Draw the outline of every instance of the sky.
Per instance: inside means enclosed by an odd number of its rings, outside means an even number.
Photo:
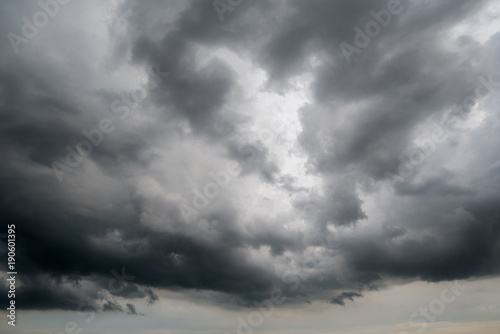
[[[176,334],[204,333],[321,334],[497,333],[500,326],[500,80],[500,4],[493,0],[310,0],[85,0],[0,1],[0,255],[1,333]],[[6,309],[15,301],[15,311]]]

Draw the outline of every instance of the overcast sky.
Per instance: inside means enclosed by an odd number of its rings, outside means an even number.
[[[298,333],[397,334],[498,333],[500,314],[500,59],[500,4],[493,0],[310,0],[112,0],[60,0],[0,1],[0,149],[1,271],[0,300],[3,310],[9,305],[7,279],[7,225],[16,224],[16,327],[9,326],[4,310],[0,330],[6,333],[122,333],[133,334]]]

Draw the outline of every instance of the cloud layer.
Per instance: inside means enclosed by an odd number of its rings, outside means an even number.
[[[20,275],[19,304],[28,309],[92,309],[138,315],[134,302],[155,303],[160,289],[194,292],[208,291],[214,303],[223,307],[266,299],[278,288],[290,304],[316,298],[340,305],[362,297],[363,291],[415,280],[438,281],[498,275],[500,267],[500,156],[497,148],[500,140],[498,104],[500,92],[498,14],[500,10],[494,1],[245,1],[222,12],[209,1],[122,1],[110,3],[74,1],[64,5],[52,2],[59,9],[27,42],[12,42],[10,32],[23,37],[38,12],[44,9],[36,2],[1,3],[0,31],[4,37],[0,55],[0,147],[3,162],[0,172],[0,201],[3,225],[16,224],[18,271]],[[342,42],[359,50],[346,57]],[[368,30],[380,17],[379,32]]]

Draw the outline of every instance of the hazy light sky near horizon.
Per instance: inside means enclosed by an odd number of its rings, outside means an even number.
[[[206,333],[294,333],[397,334],[498,333],[500,326],[500,73],[500,4],[492,0],[371,0],[261,0],[112,0],[75,0],[7,1],[0,1],[0,210],[0,257],[1,333],[175,334]],[[10,325],[5,309],[9,304],[7,233],[15,235],[16,291],[16,327]]]

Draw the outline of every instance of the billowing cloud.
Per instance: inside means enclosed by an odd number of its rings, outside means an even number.
[[[64,6],[29,38],[20,44],[4,37],[0,65],[0,204],[4,225],[15,224],[19,306],[28,309],[116,311],[137,315],[139,302],[155,307],[163,290],[182,292],[190,299],[194,290],[210,292],[211,302],[224,308],[266,300],[278,289],[289,304],[318,299],[337,305],[363,298],[365,292],[409,281],[439,281],[498,275],[500,267],[499,194],[500,171],[498,102],[500,93],[498,8],[493,1],[255,1],[246,1],[221,15],[211,1],[119,1],[110,3],[74,1]],[[24,36],[37,12],[43,10],[38,3],[12,2],[0,4],[1,34]],[[2,302],[6,297],[6,287],[1,288]]]

